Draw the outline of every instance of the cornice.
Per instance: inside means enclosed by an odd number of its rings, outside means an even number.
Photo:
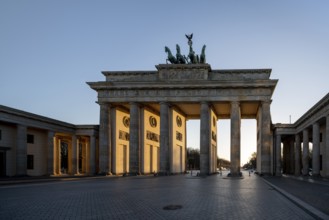
[[[172,88],[185,89],[200,89],[223,88],[268,88],[275,89],[278,80],[264,80],[242,81],[244,80],[238,81],[224,81],[214,80],[202,81],[192,80],[190,81],[166,81],[142,82],[141,81],[135,82],[117,82],[119,81],[113,82],[104,81],[98,82],[86,82],[90,87],[95,90],[105,90],[128,89],[144,89],[142,90],[149,89],[168,89]]]
[[[329,93],[328,93],[320,100],[304,114],[293,124],[297,127],[298,127],[302,125],[304,122],[305,124],[307,120],[311,120],[314,116],[315,115],[326,107],[329,106]]]

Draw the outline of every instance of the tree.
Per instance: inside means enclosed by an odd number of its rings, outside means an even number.
[[[200,151],[199,149],[189,148],[191,147],[187,148],[187,169],[192,170],[190,169],[195,169],[199,170],[200,168]],[[220,158],[217,155],[217,167],[221,168],[219,169],[224,168],[229,169],[230,167],[230,161]]]
[[[257,153],[255,152],[253,152],[250,157],[248,162],[245,164],[243,166],[244,169],[255,169],[257,164],[256,165],[257,159]]]
[[[199,149],[189,148],[191,147],[187,148],[187,165],[188,169],[200,169],[200,151]]]

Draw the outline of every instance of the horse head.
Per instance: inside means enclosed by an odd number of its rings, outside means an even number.
[[[203,45],[202,50],[201,54],[202,52],[204,54],[205,53],[206,45]]]
[[[200,57],[200,63],[206,63],[206,58],[205,51],[206,45],[203,45]]]
[[[176,46],[177,53],[181,54],[180,53],[180,47],[177,43]]]

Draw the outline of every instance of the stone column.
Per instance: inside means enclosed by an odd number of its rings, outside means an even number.
[[[290,174],[294,174],[295,168],[295,158],[294,139],[292,138],[290,138],[289,143],[290,152],[289,159],[290,159],[290,163],[289,168],[290,166],[289,172]]]
[[[309,173],[309,138],[308,131],[309,130],[305,129],[303,131],[303,155],[302,159],[303,167],[303,172],[302,170],[303,175],[308,175]]]
[[[300,136],[301,135],[297,134],[295,136],[295,172],[294,172],[296,176],[299,176],[301,173],[301,143]]]
[[[139,175],[140,173],[140,108],[138,104],[138,103],[133,102],[131,103],[130,104],[130,146],[129,157],[130,155],[129,162],[129,172],[133,175]]]
[[[162,174],[166,174],[171,171],[170,170],[169,149],[169,136],[170,138],[169,131],[169,104],[166,102],[161,102],[160,105],[160,173]]]
[[[16,141],[17,139],[16,146],[16,175],[18,176],[22,176],[27,175],[27,127],[23,125],[17,125],[17,136]]]
[[[50,175],[55,175],[56,172],[55,171],[55,153],[54,139],[55,133],[52,131],[48,131],[47,140],[47,149],[48,153],[47,162],[47,174]]]
[[[185,131],[184,146],[184,154],[185,160],[184,167],[183,171],[186,172],[188,168],[188,164],[187,151],[187,124],[186,126],[187,122],[186,117],[184,121]]]
[[[84,151],[83,149],[84,154],[83,163],[83,172],[86,174],[90,173],[89,169],[90,167],[89,163],[90,161],[89,157],[90,155],[89,156],[90,149],[90,145],[87,139],[86,140],[85,138],[83,147]]]
[[[101,103],[100,106],[100,117],[99,138],[99,172],[100,174],[111,175],[111,138],[110,111],[110,106],[109,104]]]
[[[282,175],[281,170],[281,135],[277,134],[276,137],[276,162],[275,160],[276,164],[276,176],[280,176]]]
[[[89,173],[90,175],[94,175],[96,172],[96,165],[95,167],[96,161],[96,139],[94,135],[93,135],[91,136],[90,137],[90,154],[88,155],[90,155],[89,159],[90,157],[89,166]]]
[[[240,174],[240,141],[241,131],[240,133],[241,125],[241,120],[240,103],[236,101],[232,102],[231,103],[231,117],[230,115],[231,121],[231,163],[230,170],[231,176],[239,176]]]
[[[324,164],[325,176],[328,177],[329,177],[329,115],[327,115],[326,118],[326,123],[325,136],[324,134],[325,138],[325,154],[323,160],[322,160]]]
[[[72,138],[72,144],[71,161],[71,174],[77,174],[79,173],[78,166],[78,158],[77,160],[78,149],[77,149],[79,144],[79,140],[77,139],[76,135],[73,135]]]
[[[261,138],[261,173],[264,174],[270,174],[271,172],[271,124],[270,105],[271,101],[269,99],[268,101],[264,101],[260,104],[262,105],[261,111],[262,109],[261,115],[262,113],[261,128],[262,132],[261,133],[262,137]]]
[[[290,149],[288,143],[288,142],[289,141],[285,140],[283,142],[283,173],[285,174],[289,174],[289,168],[290,162],[289,157],[290,159],[289,155],[289,151]]]
[[[57,151],[57,157],[58,157],[56,161],[57,161],[57,168],[56,168],[58,176],[59,175],[61,175],[62,168],[61,165],[62,167],[61,160],[61,143],[62,141],[63,140],[59,139],[57,141],[57,147],[56,145]]]
[[[210,113],[210,110],[209,103],[205,102],[201,102],[200,116],[201,120],[200,121],[200,175],[209,175],[210,173],[210,162],[211,136]]]
[[[313,124],[312,134],[313,144],[312,162],[312,176],[319,176],[320,174],[320,132],[319,123],[317,122]]]

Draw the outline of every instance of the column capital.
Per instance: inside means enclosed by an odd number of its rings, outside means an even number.
[[[240,101],[235,100],[230,102],[232,106],[233,105],[239,105],[240,107]]]
[[[261,103],[262,106],[266,105],[270,105],[272,102],[272,100],[262,100]]]
[[[48,130],[48,136],[55,136],[55,131],[51,130]]]
[[[23,124],[16,124],[17,129],[18,128],[25,129],[27,128],[27,125]]]
[[[300,142],[300,134],[298,133],[296,134],[295,135],[295,141],[299,140]]]
[[[110,108],[111,107],[111,103],[107,102],[97,102],[102,108],[102,106],[105,107],[109,107]]]
[[[161,105],[165,105],[169,107],[172,107],[171,103],[167,101],[162,101],[158,103]]]

